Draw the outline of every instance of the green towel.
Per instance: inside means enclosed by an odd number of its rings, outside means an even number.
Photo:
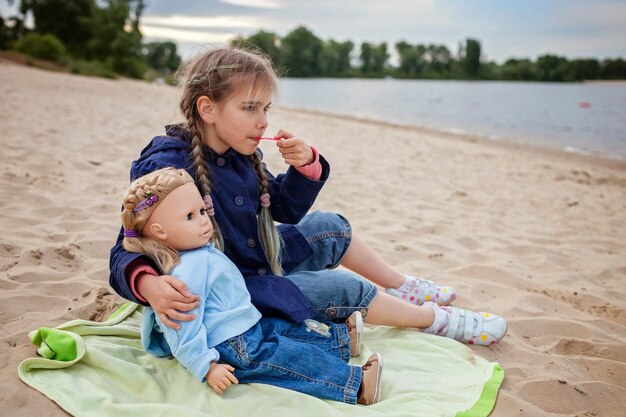
[[[206,384],[200,383],[174,359],[157,358],[143,351],[140,340],[142,308],[128,302],[102,323],[76,319],[52,329],[44,327],[28,335],[37,346],[40,357],[26,359],[19,366],[19,375],[24,382],[46,395],[69,413],[78,416],[134,416],[138,417],[175,416],[207,416],[226,417],[263,415],[292,417],[302,415],[338,417],[398,416],[451,417],[487,416],[493,408],[504,374],[500,366],[476,355],[467,347],[453,340],[412,331],[386,327],[366,328],[363,337],[364,348],[360,357],[352,359],[355,364],[362,363],[372,351],[380,352],[384,359],[381,403],[366,407],[322,400],[292,391],[261,384],[233,385],[220,397]]]

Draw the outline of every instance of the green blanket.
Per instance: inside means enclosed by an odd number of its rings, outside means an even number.
[[[322,400],[295,392],[263,384],[233,385],[221,397],[214,393],[208,385],[198,382],[174,359],[157,358],[142,351],[140,339],[142,308],[128,302],[102,323],[76,319],[52,329],[42,328],[29,334],[41,357],[25,359],[19,366],[19,375],[24,382],[43,393],[71,414],[79,416],[178,416],[274,416],[394,416],[487,416],[493,408],[504,374],[499,365],[487,361],[456,341],[412,331],[386,327],[366,328],[363,340],[364,348],[360,357],[352,359],[355,364],[363,362],[373,350],[380,352],[385,360],[382,384],[382,399],[380,403],[367,407]]]

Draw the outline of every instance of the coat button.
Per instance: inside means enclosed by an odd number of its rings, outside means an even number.
[[[222,157],[218,157],[216,162],[219,167],[223,167],[225,164],[226,163],[225,158]]]
[[[334,307],[330,307],[326,309],[326,312],[330,318],[334,318],[335,317],[337,313],[337,309]]]
[[[247,240],[247,246],[251,248],[255,247],[256,245],[256,243],[254,239],[251,238]]]
[[[258,269],[258,274],[261,275],[266,275],[267,271],[265,268],[262,267]]]
[[[238,206],[242,206],[244,203],[244,198],[241,196],[236,196],[234,200],[235,204]]]

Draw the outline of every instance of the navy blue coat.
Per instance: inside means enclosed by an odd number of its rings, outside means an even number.
[[[224,238],[226,254],[240,270],[245,279],[247,287],[251,294],[253,304],[266,316],[278,316],[297,322],[313,316],[315,312],[309,301],[290,280],[273,275],[259,240],[257,214],[260,208],[258,178],[248,158],[230,149],[223,154],[218,154],[211,151],[206,152],[206,159],[211,169],[212,191],[211,195],[215,209],[216,219]],[[282,223],[278,227],[284,241],[283,250],[283,269],[287,272],[309,257],[313,253],[306,240],[293,225],[300,221],[309,210],[329,175],[330,167],[324,158],[320,155],[323,171],[319,181],[311,181],[290,166],[286,173],[275,177],[266,171],[270,180],[271,212],[275,221]],[[156,136],[141,153],[140,158],[132,163],[130,176],[131,182],[143,175],[168,166],[186,169],[195,179],[195,171],[191,160],[189,139],[186,131],[175,125],[166,127],[166,136]],[[129,287],[126,277],[126,267],[138,257],[158,270],[147,256],[125,251],[121,244],[123,237],[120,230],[117,241],[110,254],[110,284],[119,295],[129,300],[139,303]]]

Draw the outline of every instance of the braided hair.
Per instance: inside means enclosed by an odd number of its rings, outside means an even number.
[[[277,76],[269,59],[258,51],[245,50],[234,46],[203,51],[193,59],[182,65],[177,74],[184,91],[180,101],[180,109],[186,121],[185,125],[189,132],[191,155],[198,187],[204,196],[209,196],[212,190],[211,175],[210,169],[205,157],[206,150],[201,133],[203,125],[196,103],[200,97],[206,96],[216,104],[225,102],[243,87],[248,88],[249,93],[261,96],[272,96],[277,89]],[[282,239],[275,226],[268,207],[261,207],[258,216],[260,242],[273,273],[277,275],[282,275],[281,259],[280,258]],[[258,177],[260,196],[268,191],[269,182],[258,152],[256,152],[248,158]],[[224,249],[223,240],[214,216],[210,216],[215,234],[219,241],[215,243],[220,249]]]
[[[152,238],[143,235],[143,230],[159,202],[175,189],[194,180],[185,170],[169,167],[152,172],[137,179],[129,186],[123,201],[123,209],[121,213],[121,219],[124,230],[137,232],[137,236],[125,236],[123,240],[123,247],[130,252],[142,253],[148,255],[164,273],[168,273],[179,261],[179,256],[177,251]],[[150,196],[157,196],[156,202],[137,210],[138,205],[147,200]]]

